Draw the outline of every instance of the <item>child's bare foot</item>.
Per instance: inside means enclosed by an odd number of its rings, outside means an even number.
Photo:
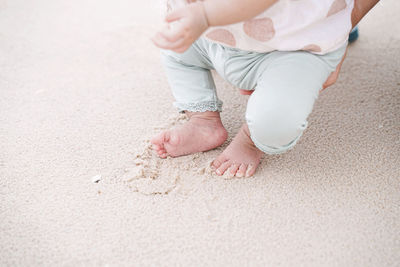
[[[261,158],[264,153],[257,148],[254,144],[250,138],[249,130],[247,124],[244,124],[239,131],[229,146],[213,161],[212,166],[216,171],[217,175],[223,175],[227,171],[231,172],[228,174],[232,176],[241,177],[245,176],[247,177],[251,176],[255,173],[256,169],[260,162]]]
[[[205,112],[185,112],[189,117],[189,121],[182,125],[172,129],[164,131],[152,138],[151,142],[155,151],[156,151],[161,158],[166,158],[167,156],[176,157],[213,149],[223,144],[226,140],[228,135],[226,130],[222,124],[220,117],[219,112],[214,112],[209,111]]]

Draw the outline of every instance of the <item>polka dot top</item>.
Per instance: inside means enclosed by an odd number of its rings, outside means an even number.
[[[354,0],[280,0],[271,7],[259,15],[250,20],[230,25],[218,27],[211,27],[205,32],[203,36],[211,41],[219,43],[223,45],[243,50],[261,52],[306,50],[318,54],[324,54],[336,50],[346,43],[351,29],[351,14],[354,4]],[[181,1],[193,2],[193,0],[170,0],[169,4],[172,9],[183,4]]]

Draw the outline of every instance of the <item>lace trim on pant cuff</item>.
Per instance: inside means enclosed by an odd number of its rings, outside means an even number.
[[[174,105],[179,111],[180,112],[188,111],[193,112],[198,112],[213,111],[217,111],[221,112],[222,110],[222,101],[215,102],[213,101],[206,101],[208,102],[190,103],[174,103]]]

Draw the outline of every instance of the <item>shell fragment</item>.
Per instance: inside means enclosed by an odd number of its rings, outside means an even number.
[[[100,179],[102,178],[100,174],[98,175],[96,175],[91,178],[92,183],[97,183],[102,180]]]

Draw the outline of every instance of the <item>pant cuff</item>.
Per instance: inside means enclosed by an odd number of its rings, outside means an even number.
[[[278,147],[274,147],[266,145],[263,144],[255,139],[253,134],[252,134],[249,126],[250,136],[250,137],[256,147],[260,150],[267,154],[273,155],[277,154],[281,154],[287,152],[287,151],[292,149],[300,138],[302,134],[297,137],[292,141],[288,144],[283,146]]]
[[[193,103],[181,103],[173,102],[175,103],[173,105],[177,108],[180,113],[183,113],[184,111],[195,112],[217,111],[220,112],[222,111],[222,106],[223,102],[219,100],[217,101],[208,101]]]

